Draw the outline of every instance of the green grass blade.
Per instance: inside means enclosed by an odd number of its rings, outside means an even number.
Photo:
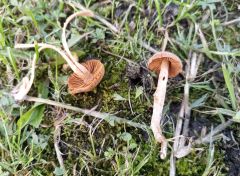
[[[158,19],[160,24],[161,27],[162,25],[162,18],[161,13],[160,4],[159,0],[154,0],[157,11],[158,15]]]
[[[228,90],[231,101],[232,107],[235,111],[236,109],[236,99],[234,91],[234,88],[231,77],[231,74],[229,70],[226,65],[227,64],[222,64],[222,69],[224,77],[225,82]]]
[[[17,64],[15,58],[16,57],[13,57],[10,47],[7,47],[7,49],[8,57],[13,69],[18,80],[20,79],[19,72],[18,67],[17,69]]]
[[[2,23],[3,19],[4,18],[0,17],[0,47],[3,47],[1,48],[5,47],[5,37],[4,33],[3,24]]]

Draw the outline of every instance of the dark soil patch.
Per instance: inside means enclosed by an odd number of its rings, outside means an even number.
[[[224,161],[226,164],[228,171],[229,176],[240,176],[240,148],[239,143],[240,139],[235,137],[234,134],[236,133],[232,133],[230,130],[226,130],[223,134],[229,139],[225,141],[222,141],[220,144],[220,148],[222,148],[225,154],[224,155]]]

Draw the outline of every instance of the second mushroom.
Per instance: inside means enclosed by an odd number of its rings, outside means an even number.
[[[148,69],[155,72],[159,75],[158,77],[158,81],[157,88],[154,94],[154,98],[153,111],[151,122],[151,128],[153,132],[155,138],[157,142],[161,143],[161,150],[160,154],[161,160],[165,158],[167,154],[167,141],[165,137],[162,133],[162,128],[161,130],[160,122],[162,118],[162,114],[165,98],[167,84],[168,78],[172,78],[176,76],[181,72],[182,72],[182,63],[180,59],[174,54],[169,52],[163,51],[164,52],[159,52],[153,55],[148,61]]]
[[[103,77],[105,72],[104,66],[100,61],[96,59],[92,59],[80,64],[80,63],[76,62],[75,58],[74,57],[70,51],[67,44],[66,37],[66,29],[71,20],[78,16],[86,16],[93,17],[94,15],[91,11],[88,10],[82,11],[73,14],[67,18],[66,22],[64,24],[62,34],[62,41],[63,47],[67,55],[71,61],[70,67],[71,65],[74,72],[69,78],[68,81],[69,92],[72,94],[75,94],[83,92],[88,92],[92,90],[99,84]]]

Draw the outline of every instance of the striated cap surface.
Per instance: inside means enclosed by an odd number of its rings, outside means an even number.
[[[86,83],[85,84],[82,78],[81,78],[76,74],[75,73],[71,74],[69,78],[68,79],[68,84],[69,92],[74,95],[75,94],[83,92],[88,92],[92,90],[99,84],[103,77],[105,72],[104,66],[99,60],[93,59],[91,60],[89,60],[81,64],[92,74],[93,78],[91,80]]]

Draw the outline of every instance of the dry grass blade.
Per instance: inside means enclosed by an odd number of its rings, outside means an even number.
[[[185,156],[189,154],[192,149],[192,145],[190,141],[186,147],[185,145],[186,141],[186,137],[188,133],[189,129],[190,115],[191,110],[189,106],[189,95],[190,83],[196,78],[198,69],[200,65],[202,58],[202,54],[200,54],[198,58],[196,53],[192,53],[194,54],[191,54],[191,58],[188,59],[186,67],[186,80],[184,88],[184,95],[177,121],[174,136],[176,138],[174,142],[173,147],[172,155],[174,155],[172,159],[171,158],[170,169],[171,176],[175,176],[176,174],[176,158],[180,158]],[[182,133],[183,137],[179,138],[178,135],[179,137],[182,131]]]
[[[211,142],[213,136],[217,135],[219,133],[224,130],[228,127],[232,125],[234,122],[231,120],[230,120],[226,121],[226,122],[219,125],[212,129],[211,132],[210,132],[203,137],[201,137],[197,139],[192,143],[194,144],[203,144]]]
[[[100,16],[96,14],[95,13],[93,17],[100,21],[101,22],[111,30],[115,33],[119,33],[119,31],[116,27]],[[77,7],[78,9],[86,11],[86,10],[89,11],[90,11],[90,10],[86,8],[81,4],[77,2],[71,1],[70,1],[66,3],[73,7]]]
[[[228,26],[233,24],[238,23],[240,22],[240,16],[239,18],[233,19],[233,20],[222,23],[223,26]]]
[[[141,130],[148,131],[149,129],[150,128],[146,125],[134,122],[131,121],[123,118],[121,118],[109,113],[102,113],[97,111],[86,109],[84,109],[61,103],[46,99],[34,97],[29,96],[25,96],[24,100],[26,101],[35,102],[46,104],[62,108],[85,114],[91,116],[101,119],[111,122],[115,122],[121,124],[128,124],[128,125],[133,127],[143,129]]]
[[[186,76],[186,81],[184,91],[185,89],[184,97],[185,95],[184,108],[184,119],[183,130],[182,134],[184,137],[180,139],[179,146],[179,148],[185,147],[184,146],[186,142],[186,138],[184,138],[187,136],[189,130],[189,126],[190,120],[191,109],[189,105],[189,91],[191,82],[193,82],[197,75],[198,70],[203,57],[203,55],[201,54],[197,55],[196,53],[193,53],[191,58],[190,60],[188,72]]]
[[[59,164],[61,168],[65,170],[64,162],[62,156],[62,154],[59,147],[60,135],[61,131],[61,127],[60,125],[56,125],[55,127],[54,134],[54,146],[56,153]]]

